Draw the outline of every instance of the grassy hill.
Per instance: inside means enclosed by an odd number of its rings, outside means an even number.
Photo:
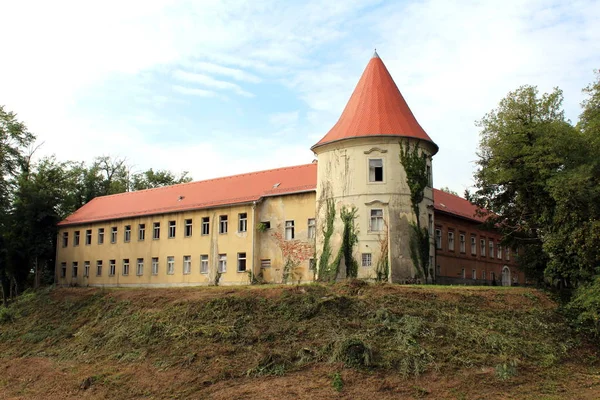
[[[600,365],[595,348],[573,332],[557,310],[557,305],[542,293],[532,289],[377,285],[353,281],[334,285],[275,286],[162,289],[97,289],[87,288],[49,289],[24,295],[9,307],[0,309],[0,398],[230,398],[311,398],[384,399],[401,398],[462,399],[514,398],[519,399],[600,399]]]

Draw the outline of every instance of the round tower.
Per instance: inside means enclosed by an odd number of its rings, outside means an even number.
[[[318,273],[325,279],[343,279],[354,270],[359,278],[372,278],[394,282],[424,278],[423,264],[415,265],[415,251],[411,252],[412,225],[416,224],[424,229],[433,230],[433,195],[431,185],[431,158],[439,149],[418,123],[381,59],[375,51],[338,121],[326,135],[310,149],[318,156],[317,189],[317,221],[316,252]],[[426,157],[426,171],[430,181],[425,189],[423,199],[419,204],[419,219],[415,217],[406,173],[400,160],[401,146],[408,146],[413,150],[416,146],[420,155]],[[433,237],[429,234],[429,255],[434,256]],[[349,244],[355,267],[349,269]],[[354,233],[349,226],[349,219],[353,219]],[[428,271],[432,268],[427,260],[424,264]],[[341,218],[344,210],[346,222]]]

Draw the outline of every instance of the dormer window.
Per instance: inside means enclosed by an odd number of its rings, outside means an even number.
[[[369,159],[369,182],[383,182],[383,160],[381,159]]]

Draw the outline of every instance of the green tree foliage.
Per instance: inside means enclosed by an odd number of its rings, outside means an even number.
[[[539,281],[546,280],[558,286],[570,286],[590,279],[599,272],[600,258],[600,85],[598,81],[584,90],[590,96],[584,103],[580,122],[576,127],[565,119],[562,107],[563,96],[559,89],[554,89],[551,93],[540,95],[536,87],[524,86],[508,94],[496,108],[479,121],[482,135],[479,152],[478,169],[475,175],[476,189],[471,199],[490,212],[488,222],[502,231],[504,244],[520,250],[519,264],[529,277]]]
[[[160,170],[154,171],[151,167],[149,170],[139,173],[133,174],[131,185],[133,190],[141,190],[190,182],[192,179],[188,176],[188,172],[184,171],[181,175],[175,176],[172,172],[165,170]]]
[[[355,224],[355,219],[356,221],[358,211],[356,207],[349,208],[343,207],[340,211],[340,215],[343,225],[342,241],[338,257],[336,261],[339,270],[339,264],[343,255],[346,268],[346,278],[356,278],[358,273],[358,262],[353,256],[353,251],[354,247],[358,242],[358,233]]]

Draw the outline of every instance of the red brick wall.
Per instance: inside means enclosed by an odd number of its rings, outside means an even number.
[[[502,247],[502,258],[498,259],[498,247],[500,240],[500,235],[489,231],[479,229],[479,224],[441,212],[435,211],[434,241],[436,238],[436,230],[441,230],[441,249],[436,248],[436,256],[435,260],[437,283],[444,283],[491,284],[494,274],[497,285],[502,285],[502,271],[504,266],[509,267],[511,284],[524,284],[524,274],[517,270],[514,251],[510,250],[509,261],[506,256],[506,249]],[[449,232],[454,233],[454,249],[449,248]],[[471,245],[471,236],[475,235],[475,255],[472,254]],[[465,235],[464,253],[461,249],[461,234]],[[481,251],[481,239],[485,240],[485,256]],[[490,257],[490,241],[493,242],[494,254]],[[474,281],[471,275],[474,269],[476,273],[476,278]],[[463,268],[465,272],[463,280]]]

